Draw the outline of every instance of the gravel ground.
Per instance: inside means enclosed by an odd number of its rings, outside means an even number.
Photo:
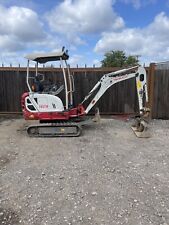
[[[77,138],[29,138],[23,130],[26,122],[22,119],[13,119],[0,122],[0,224],[9,225],[68,225],[114,225],[118,224],[141,225],[153,224],[154,225],[169,225],[169,121],[152,121],[151,126],[152,137],[148,139],[140,139],[135,136],[130,127],[132,121],[127,122],[111,119],[103,119],[100,125],[89,126],[85,128],[82,136]]]

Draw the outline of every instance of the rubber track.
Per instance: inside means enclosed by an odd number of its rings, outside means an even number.
[[[70,123],[64,122],[66,123],[60,123],[48,124],[44,124],[32,125],[27,128],[27,132],[30,137],[76,137],[80,136],[82,129],[80,125],[76,123]],[[47,128],[49,131],[51,127],[51,133],[47,132],[47,133],[42,132],[41,134],[41,129],[45,128],[43,129]],[[70,127],[71,128],[75,128],[75,132],[72,133],[66,132],[66,127],[68,131]],[[57,132],[53,131],[55,130],[56,127]],[[60,127],[60,132],[58,132],[58,131]]]

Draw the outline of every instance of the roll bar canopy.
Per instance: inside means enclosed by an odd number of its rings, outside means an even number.
[[[68,50],[65,50],[65,47],[62,47],[62,49],[60,52],[42,53],[36,53],[30,54],[24,57],[28,60],[27,65],[27,85],[30,93],[32,93],[32,90],[29,83],[29,79],[31,79],[31,77],[29,75],[29,66],[30,60],[36,62],[36,74],[34,75],[38,76],[38,63],[42,63],[43,64],[52,61],[60,61],[63,73],[65,87],[66,105],[66,109],[68,109],[69,104],[73,105],[73,98],[72,94],[74,91],[74,81],[70,73],[69,67],[66,61],[69,57],[68,52]],[[67,69],[67,72],[64,70]],[[70,97],[70,102],[69,99],[69,95]],[[69,86],[68,84],[69,81]]]
[[[45,63],[51,61],[59,61],[60,59],[65,60],[67,60],[69,57],[67,50],[65,53],[65,51],[61,51],[61,52],[44,53],[36,54],[37,53],[33,54],[30,54],[24,57],[26,58],[26,59],[38,62],[39,63]]]

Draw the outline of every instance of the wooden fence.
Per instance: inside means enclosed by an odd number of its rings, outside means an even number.
[[[162,64],[151,64],[150,67],[150,74],[149,89],[150,99],[149,103],[151,110],[151,117],[157,119],[169,119],[169,65],[167,61],[166,63]]]
[[[5,112],[21,112],[21,106],[20,102],[22,93],[27,92],[26,79],[26,68],[18,67],[0,67],[0,113]],[[107,91],[102,97],[97,104],[102,114],[130,114],[138,112],[138,103],[136,91],[135,79],[130,79],[116,84]],[[169,70],[165,71],[156,69],[155,64],[150,64],[150,66],[147,70],[148,75],[149,103],[149,107],[152,109],[151,114],[153,118],[160,118],[169,119],[169,96],[168,92],[169,84]],[[71,71],[74,77],[76,89],[74,93],[74,104],[76,105],[81,102],[86,95],[103,75],[112,71],[117,70],[117,68],[72,68]],[[52,79],[59,87],[63,80],[61,68],[39,68],[39,72],[45,74],[45,80]],[[35,72],[35,68],[31,68],[30,70],[33,75]],[[63,91],[60,98],[64,99]]]

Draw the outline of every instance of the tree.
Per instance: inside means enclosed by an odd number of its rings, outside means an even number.
[[[123,51],[116,50],[118,51],[112,51],[108,53],[104,54],[105,58],[101,61],[102,67],[119,67],[130,66],[134,66],[139,64],[138,58],[135,56],[129,56],[127,57]]]
[[[137,56],[128,56],[126,60],[126,65],[129,66],[134,66],[139,64],[139,61]]]

